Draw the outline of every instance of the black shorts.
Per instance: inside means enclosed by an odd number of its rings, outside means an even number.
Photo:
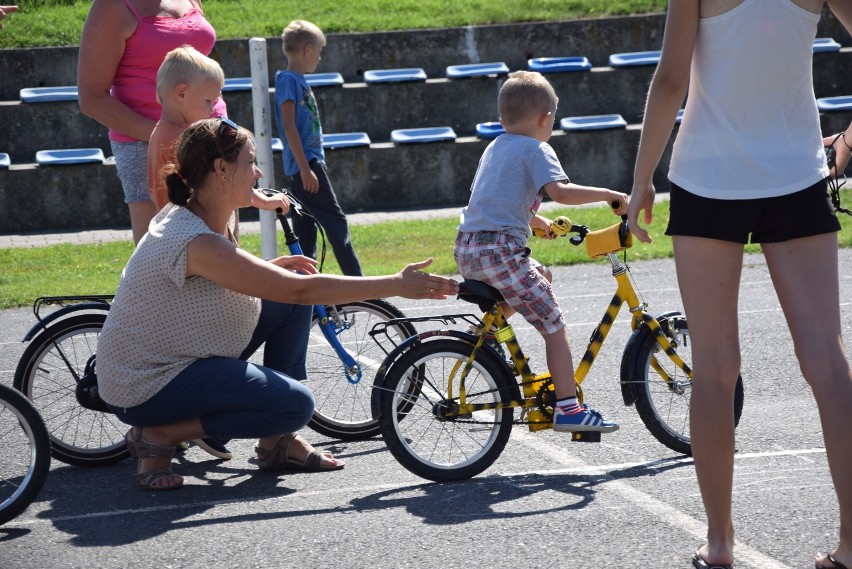
[[[803,190],[794,193],[776,197],[740,200],[715,199],[698,196],[674,184],[671,185],[670,200],[670,218],[665,234],[672,236],[694,236],[741,243],[771,243],[839,231],[841,227],[832,207],[827,189],[827,181],[823,180]]]

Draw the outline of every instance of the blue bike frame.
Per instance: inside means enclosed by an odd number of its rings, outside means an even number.
[[[314,305],[313,310],[325,338],[341,360],[344,365],[346,379],[352,384],[360,383],[362,379],[362,370],[360,365],[346,350],[338,338],[339,334],[351,327],[348,323],[337,324],[335,319],[331,317],[325,305]],[[303,255],[298,236],[295,234],[289,219],[278,209],[277,216],[285,236],[285,243],[291,255]],[[307,217],[319,225],[314,218],[304,211],[301,205],[290,195],[276,190],[264,189],[262,191],[268,195],[275,193],[282,193],[286,194],[291,203],[291,210],[293,214]]]

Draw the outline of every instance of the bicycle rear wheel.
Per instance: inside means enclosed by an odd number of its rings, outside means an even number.
[[[68,317],[57,321],[35,336],[25,351],[15,371],[14,387],[26,395],[43,417],[50,436],[53,457],[68,464],[79,466],[98,466],[111,464],[129,457],[124,436],[127,427],[112,414],[86,409],[79,404],[76,395],[76,383],[83,374],[87,361],[95,354],[99,335],[106,317],[106,313],[86,313]]]
[[[404,339],[416,334],[415,328],[408,322],[400,322],[386,329],[390,337],[378,336],[374,339],[369,333],[376,323],[406,317],[401,311],[386,301],[374,299],[327,307],[328,315],[336,331],[338,340],[359,365],[361,374],[360,379],[348,373],[340,357],[324,336],[315,312],[313,318],[306,360],[308,379],[304,382],[314,395],[316,407],[308,426],[323,435],[344,440],[362,440],[379,435],[379,426],[371,411],[372,386],[377,371],[388,353]]]
[[[636,407],[641,419],[650,432],[664,445],[677,452],[691,456],[691,441],[689,429],[690,403],[692,381],[661,349],[652,332],[644,327],[633,351],[626,355],[629,368],[629,381],[634,383],[636,390]],[[661,322],[662,328],[684,362],[691,367],[692,359],[686,318],[676,313]],[[744,402],[743,384],[741,375],[737,381],[734,404],[735,427],[739,422]]]
[[[453,382],[454,395],[458,395],[460,370],[470,355],[472,346],[459,340],[433,340],[412,348],[391,366],[379,396],[379,421],[382,435],[389,450],[404,467],[418,476],[438,482],[466,479],[481,473],[494,463],[505,447],[512,429],[513,407],[476,411],[466,417],[447,412],[459,403],[458,397],[448,398],[448,379],[452,369],[458,369]],[[518,392],[509,369],[493,355],[480,351],[476,356],[465,382],[468,404],[490,404],[509,403]]]
[[[34,407],[22,394],[4,385],[0,385],[0,439],[3,443],[0,449],[0,526],[19,515],[33,502],[47,478],[50,467],[50,439],[43,421]]]

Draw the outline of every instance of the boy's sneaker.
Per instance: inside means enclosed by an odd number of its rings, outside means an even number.
[[[614,422],[604,420],[599,412],[593,410],[584,404],[577,413],[566,414],[558,413],[554,413],[554,423],[553,430],[559,432],[585,432],[592,431],[606,433],[615,431],[619,429],[619,425]]]
[[[232,453],[225,445],[211,438],[205,438],[201,439],[193,439],[193,443],[211,455],[224,460],[228,460],[232,459]]]

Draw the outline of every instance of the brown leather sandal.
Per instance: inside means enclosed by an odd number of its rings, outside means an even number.
[[[141,460],[150,457],[174,457],[176,446],[165,446],[145,441],[142,437],[143,428],[139,427],[135,436],[132,428],[128,431],[125,437],[130,455],[137,461],[137,470],[136,479],[142,489],[155,491],[176,489],[183,486],[183,481],[177,484],[169,485],[161,485],[157,483],[168,477],[177,476],[170,468],[156,467],[140,472]]]
[[[264,449],[260,447],[255,447],[258,458],[258,467],[263,470],[278,470],[298,472],[317,472],[339,470],[345,466],[344,462],[333,458],[328,451],[313,450],[302,460],[289,457],[289,449],[291,444],[297,436],[295,433],[280,435],[272,449]],[[335,460],[335,465],[329,465],[323,462],[323,457]]]

